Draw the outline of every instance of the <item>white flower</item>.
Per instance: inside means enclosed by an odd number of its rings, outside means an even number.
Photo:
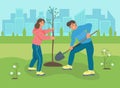
[[[15,73],[11,72],[10,71],[10,75],[13,75]]]
[[[13,68],[16,68],[16,65],[13,65]]]
[[[21,75],[21,72],[16,73],[19,75]]]
[[[109,57],[112,55],[109,53],[106,55]]]
[[[104,63],[100,63],[100,65],[104,65]]]
[[[106,49],[103,49],[102,52],[105,53],[106,51]]]
[[[111,66],[114,66],[114,63],[111,63]]]

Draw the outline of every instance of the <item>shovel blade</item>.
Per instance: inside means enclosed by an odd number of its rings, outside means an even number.
[[[55,57],[56,62],[57,61],[61,61],[60,60],[64,59],[64,54],[62,52],[58,52]]]

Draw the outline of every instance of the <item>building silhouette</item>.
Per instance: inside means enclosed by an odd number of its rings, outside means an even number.
[[[114,18],[108,10],[107,15],[107,19],[104,14],[103,16],[101,13],[101,9],[93,9],[92,14],[93,15],[87,15],[85,14],[85,10],[84,10],[79,13],[74,16],[76,17],[74,17],[78,25],[81,25],[87,23],[91,23],[92,25],[92,31],[98,30],[99,28],[101,36],[105,33],[106,36],[110,35],[109,34],[109,28],[112,27],[112,33],[114,36],[115,28],[115,19]]]
[[[16,12],[15,13],[11,13],[10,15],[10,19],[4,20],[2,22],[2,31],[4,32],[5,36],[11,36],[13,32],[16,35],[22,36],[22,32],[25,27],[26,31],[26,35],[29,36],[33,36],[32,31],[34,27],[34,25],[38,18],[42,18],[46,20],[45,26],[42,28],[45,29],[51,28],[51,23],[50,25],[47,21],[48,19],[51,20],[51,15],[47,10],[45,15],[44,16],[44,12],[39,12],[37,17],[36,10],[34,9],[30,9],[29,14],[29,18],[27,13],[23,13],[23,10],[21,9],[16,9]],[[74,18],[78,25],[82,25],[86,23],[92,23],[92,31],[98,30],[99,28],[101,36],[104,34],[107,36],[109,35],[109,28],[112,27],[113,33],[114,36],[115,28],[115,20],[111,13],[108,10],[107,15],[107,17],[104,17],[106,16],[101,14],[101,9],[93,9],[91,15],[86,14],[84,10],[75,15]],[[60,31],[61,27],[63,30],[63,34],[64,36],[68,36],[71,31],[69,27],[66,26],[66,23],[73,18],[70,17],[70,10],[68,9],[59,9],[59,15],[55,20],[54,22],[55,36],[59,36],[60,35]]]

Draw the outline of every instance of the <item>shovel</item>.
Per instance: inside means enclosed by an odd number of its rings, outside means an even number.
[[[63,53],[60,51],[56,54],[55,59],[56,61],[60,61],[60,60],[64,59],[65,56],[63,55],[70,51],[69,49],[64,52]],[[87,38],[83,38],[85,39],[81,40],[81,42],[80,42],[74,46],[73,45],[73,49],[75,47],[86,40],[87,40]],[[91,33],[91,36],[95,34],[96,33],[97,33],[98,30],[95,31],[95,32]]]

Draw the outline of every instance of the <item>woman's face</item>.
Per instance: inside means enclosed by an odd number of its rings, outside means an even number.
[[[44,26],[44,21],[42,21],[39,23],[41,28],[42,27]]]

